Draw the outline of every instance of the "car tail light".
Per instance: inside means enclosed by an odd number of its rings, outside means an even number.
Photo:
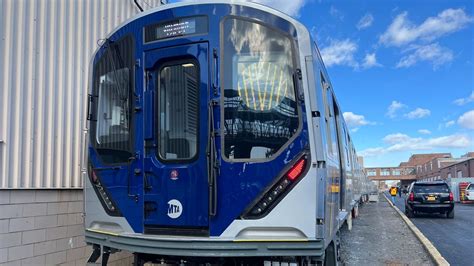
[[[449,200],[452,201],[454,200],[454,197],[452,192],[450,192],[449,195]]]
[[[409,195],[409,201],[414,201],[414,194],[412,191]]]
[[[262,217],[268,213],[298,182],[301,178],[308,168],[308,157],[306,154],[301,157],[287,170],[284,173],[279,180],[262,194],[258,199],[250,205],[251,207],[247,209],[242,216],[242,218],[247,219],[254,219]]]

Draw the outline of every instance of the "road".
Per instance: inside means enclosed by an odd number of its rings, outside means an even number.
[[[435,265],[428,254],[412,232],[401,218],[382,196],[380,196],[380,201],[373,203],[371,202],[361,205],[359,209],[359,217],[353,220],[353,224],[352,231],[348,231],[347,226],[343,226],[341,230],[341,256],[343,265],[412,265]]]
[[[455,204],[455,215],[454,219],[447,219],[445,215],[435,214],[421,214],[414,218],[409,218],[419,229],[433,244],[448,262],[452,265],[474,265],[472,254],[474,254],[474,204],[459,204]],[[403,213],[405,209],[404,202],[404,197],[396,197],[396,205]]]

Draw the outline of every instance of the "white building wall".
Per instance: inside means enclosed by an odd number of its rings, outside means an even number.
[[[84,138],[82,134],[83,114],[86,107],[85,95],[87,87],[89,60],[97,47],[97,42],[122,22],[139,12],[132,0],[0,0],[0,188],[82,188],[80,165]],[[143,8],[147,9],[160,4],[159,0],[138,0]]]

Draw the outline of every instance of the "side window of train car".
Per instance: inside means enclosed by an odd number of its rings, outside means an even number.
[[[334,110],[334,102],[332,92],[329,88],[326,92],[327,94],[328,105],[330,110],[329,111],[329,115],[330,119],[329,123],[330,127],[331,141],[330,145],[332,146],[331,150],[332,152],[333,158],[339,160],[338,138],[336,123],[336,118]]]
[[[331,157],[333,152],[332,149],[332,143],[330,130],[330,115],[331,111],[330,110],[329,99],[327,99],[327,92],[329,89],[329,85],[326,81],[321,71],[320,75],[322,91],[324,101],[325,109],[325,114],[326,134],[326,138],[328,150],[328,154],[331,154]]]
[[[350,136],[348,136],[348,150],[350,163],[350,167],[353,171],[354,167],[354,163],[352,154],[351,145],[352,147],[352,142],[350,138]]]
[[[134,87],[134,67],[133,48],[134,42],[132,36],[127,36],[117,41],[108,43],[106,50],[98,62],[95,64],[93,72],[94,76],[92,92],[93,96],[98,98],[96,121],[91,121],[91,143],[104,163],[114,164],[127,162],[132,153],[132,117],[131,113],[132,103],[132,98]]]
[[[293,81],[293,75],[295,67],[293,41],[291,37],[280,31],[257,22],[235,18],[228,18],[223,21],[222,45],[224,49],[222,82],[224,91],[224,157],[233,160],[260,160],[270,158],[282,150],[297,133],[300,127],[298,108]]]
[[[342,126],[343,130],[343,136],[342,136],[344,140],[344,151],[345,155],[346,165],[349,169],[351,168],[350,161],[349,156],[350,158],[349,151],[348,147],[349,143],[347,130],[345,126]]]
[[[338,147],[338,140],[336,124],[336,119],[334,109],[334,101],[333,97],[332,92],[329,85],[326,81],[321,72],[321,81],[323,89],[323,96],[325,100],[326,112],[326,119],[327,139],[329,151],[328,152],[333,159],[338,159],[339,154]]]

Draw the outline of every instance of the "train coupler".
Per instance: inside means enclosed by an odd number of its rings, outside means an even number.
[[[94,244],[93,247],[93,251],[88,260],[87,259],[87,264],[90,265],[94,265],[101,255],[102,255],[101,264],[102,266],[106,266],[111,253],[114,253],[118,251],[118,250],[110,248],[105,246],[101,247],[100,245]]]

